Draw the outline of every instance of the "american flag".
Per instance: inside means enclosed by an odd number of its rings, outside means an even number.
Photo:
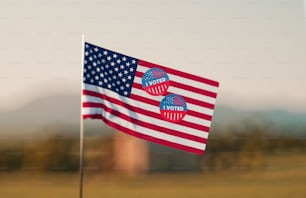
[[[100,119],[110,126],[128,134],[153,142],[174,148],[198,154],[203,154],[205,150],[217,95],[218,82],[180,71],[167,67],[155,64],[118,53],[86,42],[84,53],[84,64],[82,100],[82,112],[83,118]],[[142,86],[142,78],[145,72],[153,68],[159,68],[168,75],[170,84],[167,92],[157,96],[152,95],[146,92]],[[164,119],[161,113],[160,103],[168,94],[176,94],[182,97],[186,102],[187,111],[183,119],[179,122],[174,123]],[[162,73],[158,73],[155,77],[163,77]],[[178,97],[176,103],[183,104]]]

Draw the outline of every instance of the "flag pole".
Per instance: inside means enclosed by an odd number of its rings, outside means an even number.
[[[79,182],[79,198],[83,198],[83,170],[84,152],[84,129],[83,125],[82,106],[82,98],[83,80],[83,76],[84,58],[84,47],[85,43],[84,38],[84,34],[82,34],[82,45],[81,43],[82,48],[81,53],[82,51],[81,66],[81,93],[80,98],[81,96],[80,103],[80,152],[79,177],[80,181]]]

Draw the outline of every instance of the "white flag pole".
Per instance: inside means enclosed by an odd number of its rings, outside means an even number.
[[[82,99],[83,81],[83,76],[84,58],[84,46],[85,48],[84,34],[82,34],[82,45],[81,43],[82,48],[81,53],[82,51],[81,66],[81,85],[80,98],[81,96],[80,105],[80,158],[79,171],[80,176],[79,191],[79,198],[83,198],[83,170],[84,152],[84,129],[83,124],[82,107]]]

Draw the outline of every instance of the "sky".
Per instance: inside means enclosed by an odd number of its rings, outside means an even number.
[[[301,0],[156,0],[152,1],[136,0],[115,1],[107,0],[52,0],[0,0],[0,65],[1,69],[0,76],[1,91],[0,96],[0,111],[8,111],[16,109],[39,97],[56,94],[76,94],[80,92],[81,74],[81,35],[85,34],[85,40],[105,48],[162,65],[185,71],[216,80],[220,82],[220,89],[216,105],[225,105],[233,107],[253,109],[269,109],[274,108],[306,112],[306,93],[305,89],[306,81],[306,48],[305,3]]]

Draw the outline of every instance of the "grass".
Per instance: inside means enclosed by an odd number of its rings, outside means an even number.
[[[270,198],[302,198],[306,197],[306,154],[289,154],[275,155],[267,158],[267,166],[264,170],[244,171],[223,171],[202,173],[182,174],[152,174],[133,177],[121,177],[117,175],[85,174],[84,181],[84,198],[144,198],[204,198],[202,197],[216,198],[223,197],[230,198],[234,197],[259,198],[265,197]],[[0,173],[0,198],[30,198],[34,197],[51,198],[77,198],[79,187],[77,174],[51,174],[31,173]]]

